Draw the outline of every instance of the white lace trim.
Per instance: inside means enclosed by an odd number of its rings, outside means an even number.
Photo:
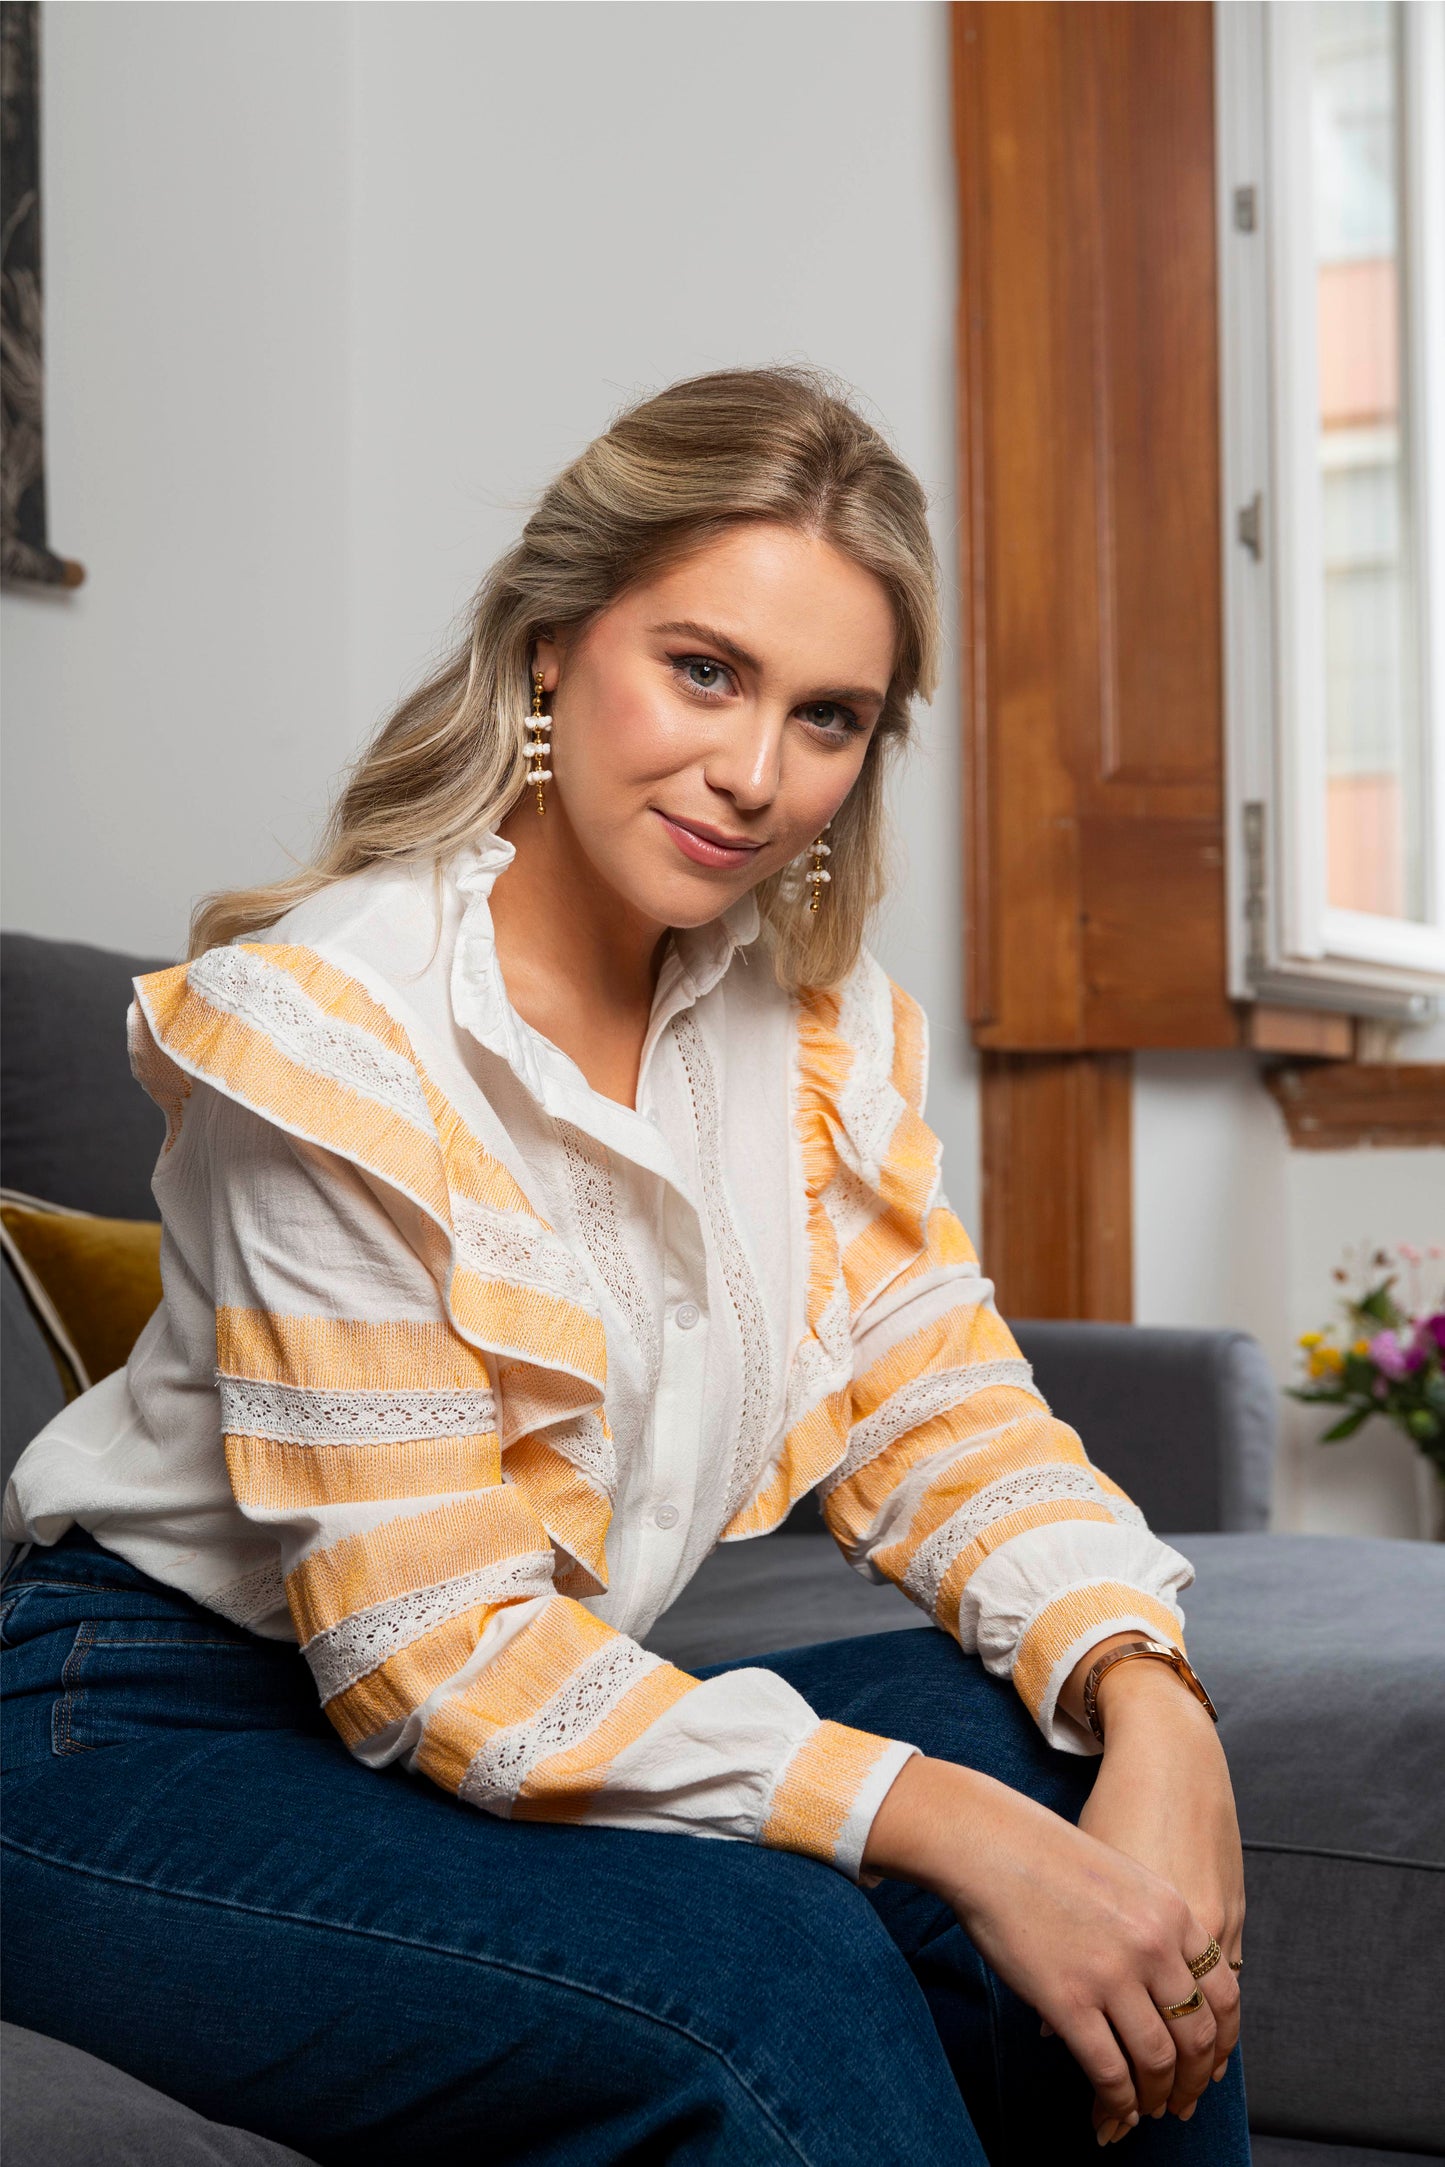
[[[550,1426],[541,1433],[545,1441],[580,1472],[611,1501],[615,1497],[617,1485],[617,1464],[615,1444],[601,1416],[593,1411]]]
[[[659,1305],[649,1299],[623,1243],[609,1159],[604,1147],[571,1123],[557,1121],[574,1210],[588,1253],[600,1279],[619,1309],[642,1358],[649,1399],[656,1391],[661,1365],[661,1317]]]
[[[392,1110],[435,1139],[435,1125],[414,1065],[404,1056],[383,1045],[368,1031],[332,1016],[304,993],[287,971],[242,948],[226,947],[208,951],[189,966],[188,982],[212,1004],[262,1028],[275,1044],[298,1063]]]
[[[247,1627],[276,1610],[287,1611],[283,1577],[278,1560],[255,1569],[206,1597],[207,1606],[232,1622]]]
[[[302,1650],[310,1667],[323,1705],[379,1668],[406,1645],[474,1607],[551,1593],[553,1554],[550,1550],[511,1557],[357,1611],[313,1638]]]
[[[468,1802],[491,1809],[510,1804],[536,1763],[571,1748],[593,1729],[638,1681],[664,1660],[622,1635],[587,1660],[531,1720],[499,1730],[471,1761],[458,1792]]]
[[[525,1212],[504,1212],[455,1195],[452,1200],[457,1260],[481,1276],[530,1285],[565,1298],[595,1315],[596,1305],[584,1271],[551,1230]]]
[[[744,1251],[727,1198],[720,1147],[720,1106],[713,1064],[694,1016],[685,1012],[672,1017],[671,1027],[683,1064],[693,1106],[704,1202],[720,1268],[737,1323],[742,1359],[741,1401],[731,1475],[724,1513],[725,1525],[752,1494],[768,1443],[768,1420],[773,1386],[773,1367],[768,1322],[753,1270]]]
[[[1050,1463],[1014,1472],[979,1491],[959,1507],[917,1550],[905,1574],[904,1587],[933,1614],[942,1581],[953,1559],[991,1523],[1023,1508],[1041,1504],[1077,1500],[1103,1505],[1118,1523],[1144,1527],[1143,1517],[1136,1506],[1103,1490],[1090,1466],[1067,1463]]]
[[[224,1432],[301,1444],[345,1444],[367,1442],[398,1442],[494,1434],[497,1428],[495,1399],[489,1390],[401,1391],[317,1389],[224,1376],[218,1377]]]
[[[821,1498],[866,1466],[902,1435],[969,1399],[977,1393],[998,1386],[1015,1386],[1038,1398],[1030,1365],[1020,1358],[957,1367],[921,1375],[905,1383],[872,1414],[854,1427],[845,1459],[817,1487]]]
[[[865,1178],[875,1182],[904,1104],[891,1080],[891,1020],[886,1040],[879,1024],[880,995],[873,971],[861,967],[850,974],[841,991],[838,1031],[855,1054],[839,1095],[839,1116],[860,1155]]]

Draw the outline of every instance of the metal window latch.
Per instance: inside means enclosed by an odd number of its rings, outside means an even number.
[[[1262,557],[1262,494],[1257,490],[1252,499],[1238,510],[1236,520],[1236,535],[1239,542],[1257,563]]]
[[[1235,230],[1241,233],[1254,233],[1257,229],[1257,191],[1253,184],[1236,186],[1233,192],[1233,221]]]

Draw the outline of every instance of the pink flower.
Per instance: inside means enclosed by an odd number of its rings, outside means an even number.
[[[1402,1379],[1421,1365],[1424,1357],[1413,1345],[1404,1343],[1395,1331],[1386,1329],[1376,1335],[1369,1344],[1369,1357],[1384,1376],[1397,1380]]]
[[[1417,1343],[1423,1352],[1428,1352],[1428,1343],[1431,1339],[1443,1354],[1445,1354],[1445,1312],[1438,1312],[1420,1321],[1417,1330]]]

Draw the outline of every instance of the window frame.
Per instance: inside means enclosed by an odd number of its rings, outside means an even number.
[[[1408,303],[1402,369],[1416,526],[1414,622],[1427,800],[1423,816],[1427,923],[1330,907],[1326,887],[1326,772],[1321,501],[1314,247],[1287,244],[1310,233],[1310,1],[1237,0],[1215,9],[1225,713],[1230,992],[1235,997],[1426,1021],[1445,992],[1445,395],[1421,396],[1445,377],[1445,0],[1419,0],[1402,8],[1403,270]]]

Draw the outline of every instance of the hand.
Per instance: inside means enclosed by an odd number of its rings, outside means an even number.
[[[1187,1962],[1204,1948],[1210,1936],[1179,1891],[1155,1870],[995,1780],[945,1761],[916,1756],[901,1769],[876,1816],[863,1855],[864,1870],[904,1878],[931,1889],[951,1904],[985,1961],[1061,2036],[1096,2090],[1095,2123],[1105,2141],[1176,2101],[1192,2102],[1205,2087],[1216,2059],[1216,2020],[1209,2002],[1189,2018],[1166,2024],[1157,2005],[1187,1999],[1195,1988]]]
[[[1200,1981],[1215,2022],[1212,2074],[1219,2079],[1240,2031],[1239,1984],[1227,1961],[1240,1956],[1245,1904],[1241,1847],[1229,1773],[1215,1726],[1202,1706],[1164,1663],[1142,1660],[1112,1666],[1100,1684],[1097,1707],[1107,1743],[1093,1790],[1080,1819],[1081,1828],[1171,1884],[1206,1931],[1187,1956],[1198,1957],[1212,1934],[1224,1952],[1220,1963]],[[1182,2054],[1166,2104],[1186,2120],[1204,2083]]]

